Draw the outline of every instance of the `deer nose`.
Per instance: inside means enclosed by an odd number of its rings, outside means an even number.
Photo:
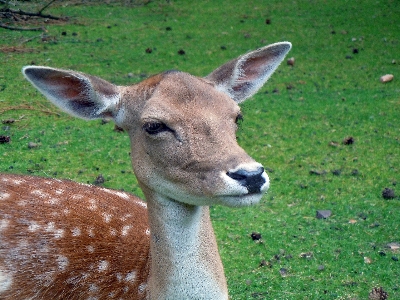
[[[249,193],[250,194],[255,193],[259,193],[261,192],[261,188],[264,184],[266,181],[264,177],[263,178],[264,168],[262,167],[258,167],[257,170],[253,171],[249,171],[244,169],[240,169],[233,172],[227,172],[227,176],[239,182],[242,186],[246,187]]]

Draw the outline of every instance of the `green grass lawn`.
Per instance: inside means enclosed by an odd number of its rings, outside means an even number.
[[[0,172],[27,173],[92,183],[100,173],[106,179],[104,186],[142,194],[136,183],[129,161],[129,140],[125,134],[113,131],[114,124],[97,121],[86,122],[72,118],[54,108],[24,79],[20,71],[22,66],[32,64],[72,69],[99,76],[117,84],[131,84],[164,70],[177,69],[201,76],[206,75],[224,62],[248,51],[270,43],[288,40],[294,45],[288,56],[296,58],[294,67],[283,64],[257,95],[243,105],[244,120],[238,133],[238,141],[246,151],[269,170],[271,188],[258,206],[241,209],[213,207],[211,212],[232,299],[367,299],[373,287],[383,287],[390,299],[400,299],[400,251],[388,248],[389,243],[400,242],[400,20],[400,4],[398,0],[334,1],[195,1],[175,1],[154,1],[142,6],[111,4],[84,6],[64,1],[49,8],[44,12],[69,17],[69,22],[48,22],[45,37],[39,32],[0,30],[0,121],[15,119],[13,124],[0,124],[0,135],[10,136],[12,142],[0,144]],[[381,196],[384,188],[394,189],[396,199],[386,200]],[[332,215],[327,219],[316,219],[316,210],[332,210]],[[378,78],[389,73],[394,75],[394,81],[384,84]],[[252,241],[251,232],[261,233],[261,240]],[[344,145],[343,139],[353,137],[354,144]],[[35,143],[38,147],[28,148],[29,142]]]

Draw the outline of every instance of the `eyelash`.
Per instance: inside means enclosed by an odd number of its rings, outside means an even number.
[[[168,126],[161,122],[148,122],[143,125],[143,129],[150,135],[155,135],[165,131],[172,131]]]

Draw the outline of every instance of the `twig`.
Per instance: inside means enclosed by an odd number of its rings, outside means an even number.
[[[44,113],[48,115],[53,115],[60,116],[60,114],[56,112],[52,111],[48,109],[39,109],[36,107],[32,106],[28,104],[20,104],[22,105],[7,107],[3,109],[0,109],[0,113],[2,113],[13,110],[29,110],[38,111]]]
[[[37,13],[26,12],[19,9],[18,10],[14,10],[9,8],[6,9],[2,11],[5,12],[9,12],[15,14],[31,16],[33,16],[45,18],[57,20],[64,19],[59,17],[58,17],[50,15],[45,15],[40,12],[44,9]],[[53,0],[52,2],[54,2]]]
[[[27,28],[13,27],[5,25],[0,23],[0,27],[3,28],[11,30],[20,31],[44,31],[46,30],[42,27],[38,28]]]
[[[26,39],[21,42],[20,41],[20,45],[22,45],[31,41],[37,38],[43,37],[42,36],[42,34],[41,34],[37,36],[36,36]]]
[[[50,2],[37,12],[39,13],[37,14],[42,15],[42,12],[54,2],[58,0],[51,0]]]

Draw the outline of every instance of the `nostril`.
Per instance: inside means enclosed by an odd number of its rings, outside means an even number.
[[[227,172],[227,175],[233,179],[235,180],[242,181],[240,180],[244,180],[248,177],[247,176],[244,172],[241,172],[244,170],[240,170],[236,172]]]
[[[233,179],[238,180],[244,180],[250,177],[256,177],[260,176],[264,173],[264,169],[263,167],[259,167],[256,171],[249,171],[244,169],[240,169],[236,171],[232,172],[227,172],[227,175]]]

